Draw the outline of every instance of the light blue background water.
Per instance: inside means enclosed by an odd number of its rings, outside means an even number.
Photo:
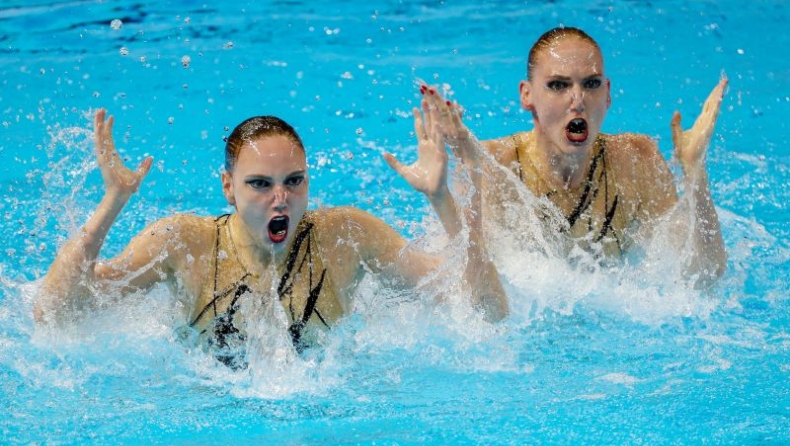
[[[395,443],[478,444],[781,444],[789,442],[788,349],[788,127],[790,67],[783,52],[790,42],[785,30],[790,14],[785,2],[465,2],[203,2],[4,2],[0,8],[0,129],[2,240],[0,335],[0,390],[6,409],[0,419],[0,436],[6,443],[215,443],[221,441],[285,444]],[[601,43],[613,89],[613,104],[603,130],[642,132],[658,138],[667,158],[670,152],[668,125],[673,110],[681,110],[688,126],[723,71],[731,80],[709,159],[713,195],[721,214],[731,263],[726,278],[709,294],[691,294],[688,311],[643,304],[638,294],[663,296],[669,306],[687,301],[652,288],[618,287],[599,277],[581,277],[563,269],[543,280],[559,290],[530,290],[536,302],[560,302],[532,312],[526,302],[494,333],[478,328],[465,329],[404,312],[380,319],[355,318],[335,332],[338,340],[322,363],[282,369],[302,380],[296,385],[285,375],[267,389],[211,368],[183,348],[144,305],[52,340],[35,331],[29,312],[36,284],[64,237],[83,221],[100,197],[100,177],[90,167],[89,127],[89,110],[106,106],[116,117],[116,136],[132,163],[151,153],[158,164],[118,225],[105,254],[117,252],[128,237],[156,217],[176,211],[216,214],[227,210],[218,188],[224,134],[252,114],[277,114],[298,127],[310,154],[313,205],[354,204],[380,215],[407,235],[422,235],[426,203],[386,169],[379,152],[388,149],[407,159],[412,152],[410,108],[418,102],[417,80],[449,85],[477,135],[485,139],[529,127],[529,116],[518,108],[516,92],[530,44],[543,30],[561,24],[583,27]],[[109,26],[114,18],[124,22],[119,30]]]

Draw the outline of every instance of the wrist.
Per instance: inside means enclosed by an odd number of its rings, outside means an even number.
[[[451,199],[451,194],[447,185],[446,182],[436,189],[436,190],[428,192],[424,192],[429,201],[434,205],[440,205],[448,201],[449,196]]]

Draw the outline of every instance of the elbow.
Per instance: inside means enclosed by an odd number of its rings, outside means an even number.
[[[32,314],[33,312],[33,317],[34,321],[38,324],[42,324],[44,321],[44,312],[41,306],[38,302],[34,303]]]
[[[32,312],[33,318],[36,324],[43,325],[47,324],[51,317],[52,312],[49,310],[46,300],[44,296],[41,296],[34,302]]]
[[[62,313],[63,301],[57,291],[49,287],[47,283],[44,283],[41,288],[37,297],[33,303],[32,314],[34,320],[36,324],[45,325],[55,321]]]
[[[723,253],[712,261],[698,269],[698,271],[695,275],[694,286],[695,289],[702,290],[710,288],[716,284],[725,274],[727,265],[727,258],[726,253]]]
[[[507,318],[510,314],[510,308],[508,298],[501,283],[498,279],[494,284],[490,283],[487,291],[479,290],[478,299],[476,303],[485,320],[490,323],[497,323]]]
[[[507,301],[505,296],[502,296],[497,303],[491,305],[486,309],[484,311],[484,318],[487,322],[492,323],[496,323],[500,322],[505,319],[510,315],[510,309]]]

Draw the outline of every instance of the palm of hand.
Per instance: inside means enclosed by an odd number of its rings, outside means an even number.
[[[426,105],[422,116],[417,108],[413,109],[415,124],[415,133],[418,138],[418,158],[413,164],[406,166],[398,161],[390,154],[385,154],[385,158],[389,165],[399,174],[415,189],[429,196],[436,196],[446,189],[448,157],[442,133],[437,121],[437,109],[429,110]]]
[[[725,88],[727,84],[727,78],[721,80],[708,97],[699,116],[690,130],[682,131],[680,112],[675,112],[671,124],[673,141],[675,148],[675,155],[685,170],[693,169],[704,161],[717,120]]]
[[[444,140],[456,156],[460,158],[465,162],[476,161],[478,154],[478,150],[476,141],[467,127],[462,121],[463,109],[458,104],[445,100],[438,91],[430,87],[424,86],[421,90],[429,109],[437,111],[435,121],[442,133]]]
[[[442,185],[446,183],[448,157],[443,143],[439,144],[435,139],[424,139],[419,141],[418,146],[418,159],[411,165],[406,167],[402,175],[413,188],[428,195],[432,195],[438,192]]]
[[[143,179],[150,169],[153,160],[149,157],[143,160],[138,169],[133,171],[124,165],[116,150],[112,135],[112,129],[114,120],[111,116],[105,121],[106,110],[101,109],[95,114],[94,127],[94,141],[98,165],[105,183],[105,187],[108,192],[124,195],[131,195],[137,191]]]

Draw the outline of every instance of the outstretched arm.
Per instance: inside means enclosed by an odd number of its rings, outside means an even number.
[[[724,77],[713,90],[705,102],[701,113],[690,130],[683,131],[681,125],[681,114],[675,111],[671,124],[673,142],[676,156],[683,170],[684,191],[693,209],[694,222],[691,226],[691,233],[686,235],[691,239],[693,253],[686,270],[689,275],[699,275],[698,283],[705,285],[714,281],[725,272],[727,258],[718,218],[710,193],[706,165],[706,157],[711,138],[715,127],[725,89],[728,82]]]
[[[413,187],[426,195],[450,238],[456,237],[463,229],[463,221],[447,183],[448,155],[446,151],[442,128],[439,123],[441,111],[423,100],[423,115],[416,107],[413,111],[415,118],[415,130],[418,140],[418,160],[410,166],[406,166],[397,161],[391,154],[384,154],[388,164],[405,179]],[[483,240],[479,190],[480,176],[476,169],[470,169],[475,190],[472,199],[472,206],[465,212],[469,222],[469,241],[467,251],[467,263],[464,276],[473,296],[475,306],[482,308],[488,320],[499,320],[507,316],[509,311],[507,299],[494,264],[490,260]]]
[[[134,172],[124,166],[115,148],[112,136],[113,117],[111,115],[105,122],[106,110],[100,108],[94,116],[94,141],[98,165],[105,184],[105,195],[94,213],[76,236],[71,239],[62,247],[44,279],[39,297],[34,306],[34,316],[37,321],[46,321],[52,316],[56,317],[69,308],[81,306],[82,302],[90,293],[90,288],[94,280],[97,257],[111,226],[133,193],[137,191],[143,179],[149,171],[152,164],[152,158],[146,158]]]

